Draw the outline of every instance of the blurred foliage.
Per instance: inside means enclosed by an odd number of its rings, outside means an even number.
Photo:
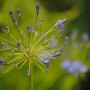
[[[34,67],[34,90],[89,90],[90,88],[89,89],[84,87],[86,89],[80,89],[79,86],[80,82],[78,82],[78,76],[73,76],[73,75],[66,72],[65,71],[65,70],[61,68],[60,64],[63,60],[68,59],[75,60],[79,59],[80,60],[86,65],[89,67],[90,61],[90,45],[89,41],[86,43],[82,43],[81,39],[80,39],[82,34],[80,33],[89,32],[90,32],[89,18],[90,14],[89,9],[90,5],[89,4],[90,0],[82,0],[78,1],[72,0],[40,0],[40,12],[39,18],[43,18],[44,19],[44,23],[42,27],[45,30],[47,30],[52,27],[57,20],[65,18],[68,18],[68,21],[66,25],[67,30],[65,30],[65,34],[68,35],[70,35],[73,30],[75,30],[76,27],[79,34],[77,37],[78,48],[73,47],[73,43],[71,40],[71,36],[69,45],[65,48],[61,56],[61,57],[54,61],[52,63],[48,72],[47,73],[43,73],[43,72],[37,69],[39,67]],[[17,8],[21,8],[22,12],[22,21],[23,21],[20,25],[25,29],[28,24],[34,25],[33,24],[35,21],[36,15],[35,8],[36,2],[37,4],[38,0],[6,0],[0,0],[0,22],[3,26],[4,28],[7,24],[11,27],[9,28],[12,28],[11,33],[17,36],[17,35],[14,30],[15,30],[15,28],[9,15],[9,10],[17,11],[16,10]],[[26,67],[23,68],[25,69],[18,70],[14,69],[10,72],[6,74],[0,74],[0,90],[28,90],[28,79],[26,73],[25,74]],[[82,74],[80,80],[83,81],[85,76],[86,75]],[[90,74],[88,77],[88,82],[90,82]],[[0,32],[1,34],[3,33],[1,32]],[[62,12],[63,11],[65,12]]]
[[[60,11],[58,12],[62,11],[60,12],[66,11],[72,8],[74,5],[76,1],[74,0],[56,0],[58,1],[54,0],[40,0],[40,2],[46,7],[44,8],[48,8],[46,9],[50,11],[50,12],[53,11]]]

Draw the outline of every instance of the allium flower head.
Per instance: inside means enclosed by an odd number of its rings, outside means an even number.
[[[17,33],[18,33],[16,38],[15,38],[10,31],[14,29],[13,28],[9,28],[9,26],[5,26],[7,27],[2,29],[2,30],[5,34],[5,36],[0,36],[1,43],[0,48],[0,52],[3,56],[3,53],[6,57],[5,60],[2,61],[1,59],[0,63],[1,62],[0,64],[1,66],[6,64],[7,62],[7,68],[4,70],[3,71],[4,73],[8,72],[14,68],[20,69],[21,68],[27,63],[28,63],[28,69],[26,71],[28,75],[30,75],[30,71],[31,63],[33,64],[34,62],[41,70],[45,71],[42,66],[42,65],[46,67],[46,72],[49,68],[51,60],[61,55],[63,49],[66,45],[68,42],[68,37],[66,36],[64,41],[63,41],[64,43],[62,47],[60,47],[60,42],[59,44],[60,40],[58,30],[55,28],[62,27],[66,21],[67,19],[60,20],[49,30],[48,30],[45,32],[40,30],[41,28],[39,30],[36,28],[37,26],[36,24],[35,29],[31,24],[27,25],[25,30],[22,29],[24,28],[19,27],[19,25],[17,17],[14,17],[13,12],[14,11],[9,11],[9,14],[13,22],[16,27]],[[36,15],[37,15],[36,17],[38,16],[40,7],[38,3],[36,6]],[[21,9],[17,9],[16,12],[21,19],[21,11],[22,13]],[[36,20],[36,21],[40,21],[39,24],[43,25],[42,24],[43,21],[41,20],[42,19],[38,20],[38,17]],[[53,35],[51,34],[55,32],[56,33],[57,31],[57,35]]]

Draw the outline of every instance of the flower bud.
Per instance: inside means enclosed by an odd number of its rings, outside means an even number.
[[[40,7],[39,3],[37,3],[36,6],[36,13],[38,17]]]
[[[17,9],[17,11],[16,11],[19,16],[21,16],[21,9]]]

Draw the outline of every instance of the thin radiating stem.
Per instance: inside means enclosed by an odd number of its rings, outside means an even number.
[[[31,60],[29,60],[29,69],[30,75],[28,75],[29,81],[29,90],[33,90],[33,64]]]

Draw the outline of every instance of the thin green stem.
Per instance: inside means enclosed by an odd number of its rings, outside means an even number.
[[[29,90],[33,90],[33,64],[31,60],[29,60],[29,69],[30,75],[28,76],[29,78]]]

